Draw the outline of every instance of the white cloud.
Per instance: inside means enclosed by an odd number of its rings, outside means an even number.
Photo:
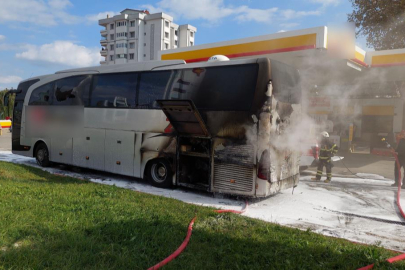
[[[0,43],[0,51],[18,51],[26,49],[28,45],[24,43]]]
[[[91,14],[86,16],[86,20],[89,22],[98,22],[98,20],[107,18],[107,14],[108,15],[111,17],[115,16],[115,15],[119,14],[118,12],[108,11],[104,12],[103,12],[96,14]]]
[[[275,15],[277,14],[278,8],[264,9],[266,10],[248,8],[247,6],[243,6],[239,8],[238,7],[237,13],[240,14],[236,16],[236,18],[239,22],[248,21],[264,22],[268,22],[272,21]]]
[[[52,8],[62,10],[60,9],[65,9],[65,8],[73,6],[71,2],[68,0],[49,0],[48,3]]]
[[[22,79],[22,78],[18,76],[14,76],[10,75],[12,76],[0,76],[0,84],[10,84],[19,83]]]
[[[17,58],[33,61],[37,61],[49,63],[54,64],[60,64],[68,66],[77,67],[82,67],[94,65],[98,65],[100,60],[102,59],[99,48],[88,48],[84,46],[77,45],[70,41],[56,41],[50,44],[46,44],[39,46],[33,45],[29,45],[25,51],[16,54]]]
[[[312,16],[319,15],[321,11],[305,11],[281,10],[275,7],[267,9],[257,9],[251,8],[245,5],[237,6],[226,5],[223,0],[163,0],[154,5],[143,5],[142,7],[147,9],[153,13],[158,12],[165,12],[177,18],[182,18],[191,20],[200,19],[215,23],[216,22],[226,17],[232,16],[239,22],[253,21],[261,23],[269,23],[275,20],[286,20],[293,19],[305,16]]]
[[[283,18],[287,20],[294,19],[306,16],[316,16],[321,14],[322,13],[318,10],[314,11],[297,11],[289,9],[285,10],[280,11],[281,14]]]
[[[300,25],[298,24],[300,23],[284,23],[280,24],[281,27],[286,28],[293,28]]]
[[[29,23],[42,26],[54,26],[60,23],[73,24],[80,22],[82,20],[79,16],[72,15],[66,12],[66,8],[73,6],[69,0],[49,0],[46,2],[42,0],[1,0],[0,17],[0,23],[11,22],[16,22]]]
[[[336,6],[340,4],[341,0],[311,0],[312,3],[321,4],[324,6],[329,6],[331,5]]]
[[[0,41],[2,41],[6,39],[7,38],[3,35],[0,35]]]

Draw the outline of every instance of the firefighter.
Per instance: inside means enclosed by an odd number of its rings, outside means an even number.
[[[398,136],[398,140],[399,138],[395,151],[397,154],[400,167],[398,168],[396,161],[395,164],[395,183],[391,186],[398,186],[398,181],[400,181],[398,173],[398,170],[400,170],[402,166],[403,167],[405,168],[405,132],[403,129]],[[402,181],[402,189],[405,189],[405,176],[403,176]]]
[[[320,181],[323,172],[323,168],[325,165],[326,169],[327,179],[323,182],[328,183],[331,181],[332,175],[332,163],[331,158],[337,153],[338,149],[337,145],[330,141],[328,132],[324,131],[321,134],[321,138],[319,159],[318,164],[316,177],[311,179],[315,181]]]

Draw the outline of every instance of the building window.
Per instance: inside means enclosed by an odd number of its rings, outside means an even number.
[[[127,58],[127,54],[117,54],[116,57],[117,59],[121,59],[119,58],[124,59],[125,58],[126,59]]]
[[[144,46],[146,46],[146,43],[144,43]]]
[[[120,37],[127,37],[127,32],[120,32],[122,33],[117,33],[117,38]]]
[[[124,26],[128,25],[127,24],[127,22],[125,21],[121,21],[123,22],[117,22],[117,27]]]
[[[134,49],[135,47],[135,43],[133,42],[131,43],[129,43],[129,47],[130,49]]]
[[[169,49],[169,44],[167,43],[165,43],[165,49]]]
[[[127,43],[118,43],[117,45],[116,43],[116,48],[127,48]]]
[[[114,28],[114,24],[110,24],[110,30],[113,30]]]
[[[194,44],[194,43],[190,41],[190,46],[193,46]]]
[[[167,32],[165,32],[165,38],[169,38],[169,33]]]
[[[144,36],[146,36],[146,32],[144,32]]]
[[[135,32],[133,31],[134,32],[130,32],[130,38],[135,38]]]
[[[178,41],[176,39],[174,42],[176,46],[178,45]]]
[[[193,37],[194,37],[194,32],[190,32],[190,36]]]
[[[134,27],[135,25],[135,21],[131,21],[130,23],[130,27]]]
[[[168,27],[169,27],[169,22],[167,21],[165,21],[165,26]]]
[[[114,59],[114,55],[110,55],[110,61],[113,61]]]
[[[114,34],[110,34],[110,40],[114,40]]]
[[[111,44],[110,46],[110,50],[114,50],[114,44]]]
[[[175,30],[174,33],[176,37],[178,34],[178,30]]]
[[[132,60],[134,59],[134,53],[130,53],[129,55],[129,59]]]
[[[145,57],[146,57],[146,54],[142,55]]]

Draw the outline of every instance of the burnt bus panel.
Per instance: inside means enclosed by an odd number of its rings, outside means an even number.
[[[271,60],[271,72],[273,87],[273,94],[277,101],[280,101],[284,103],[295,104],[299,104],[301,101],[302,92],[300,80],[300,76],[299,72],[296,68],[275,60]]]
[[[255,160],[255,151],[253,145],[243,144],[225,144],[225,146],[221,145],[216,147],[214,154],[213,185],[214,192],[243,195],[255,195],[255,176],[256,168],[254,164]]]
[[[208,137],[209,133],[205,124],[201,116],[195,106],[191,100],[157,100],[157,102],[179,135],[197,136]]]
[[[233,194],[246,195],[254,195],[254,186],[255,172],[254,167],[250,166],[243,166],[234,164],[218,163],[214,163],[214,183],[213,181],[214,188],[214,192]]]

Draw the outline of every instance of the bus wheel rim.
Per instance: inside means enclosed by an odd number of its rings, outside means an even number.
[[[160,183],[165,181],[166,179],[167,174],[167,170],[165,165],[161,163],[157,163],[159,164],[153,164],[151,170],[152,176],[154,180],[155,181]]]
[[[37,153],[37,158],[39,161],[43,161],[44,159],[45,152],[44,154],[45,151],[42,149],[39,149]]]

